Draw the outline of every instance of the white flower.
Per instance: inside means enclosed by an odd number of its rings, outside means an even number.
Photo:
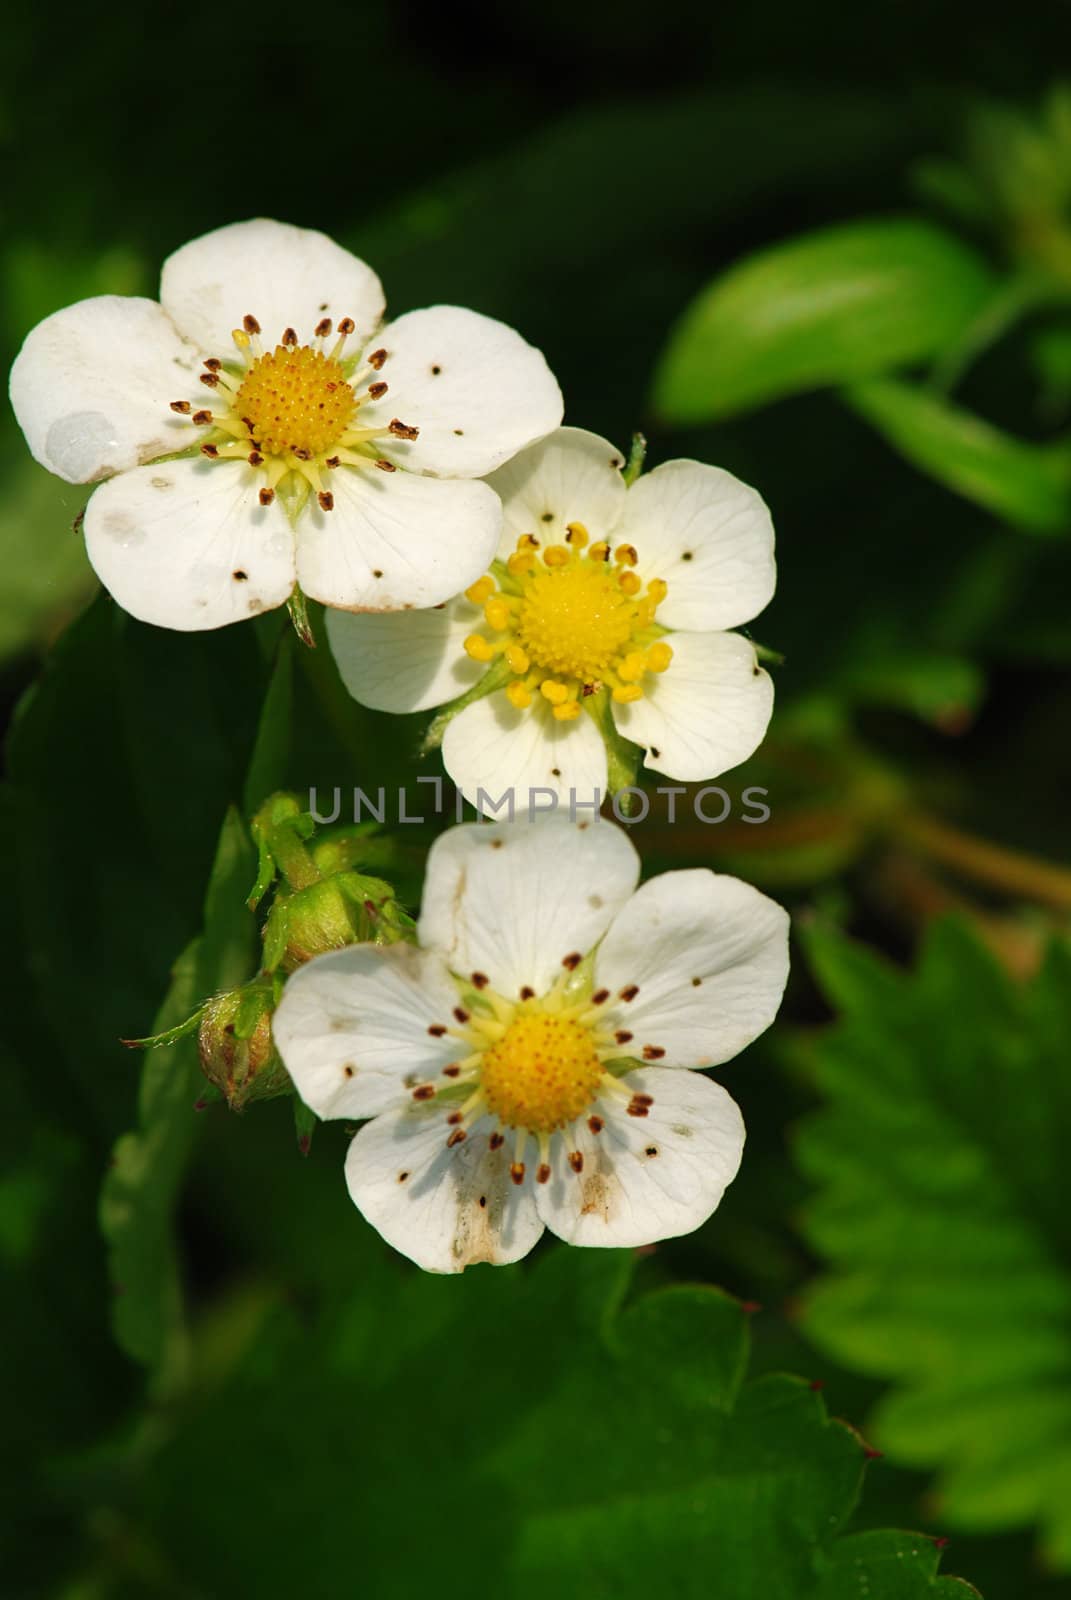
[[[323,1118],[372,1119],[353,1137],[345,1167],[351,1198],[390,1244],[430,1271],[455,1272],[474,1262],[509,1263],[528,1253],[546,1227],[569,1243],[632,1247],[693,1230],[714,1211],[739,1165],[745,1135],[739,1111],[723,1087],[692,1071],[728,1061],[771,1023],[787,978],[787,916],[780,907],[743,882],[702,869],[666,873],[637,889],[639,858],[625,835],[608,821],[572,823],[560,815],[528,823],[474,824],[448,830],[430,850],[417,947],[356,945],[314,959],[290,977],[274,1019],[274,1040],[303,1100]]]
[[[463,709],[449,722],[442,745],[445,767],[469,799],[545,786],[565,798],[607,792],[606,748],[594,718],[582,714],[606,699],[619,734],[645,748],[645,766],[686,782],[713,778],[748,758],[762,740],[772,711],[773,687],[749,640],[727,630],[750,620],[769,602],[775,587],[772,522],[761,496],[726,471],[686,459],[667,462],[626,489],[620,453],[598,435],[564,427],[518,456],[489,479],[504,501],[504,532],[495,569],[449,605],[416,617],[329,616],[328,633],[343,678],[354,698],[377,709],[404,713],[440,705],[472,687],[489,666],[511,680]]]
[[[12,405],[36,460],[69,483],[108,481],[92,496],[84,522],[89,557],[103,583],[125,609],[143,620],[179,630],[214,628],[286,602],[295,587],[330,606],[383,610],[435,605],[471,583],[494,555],[501,524],[500,502],[481,478],[559,423],[562,395],[542,356],[505,325],[467,310],[443,306],[407,313],[382,329],[383,288],[371,268],[320,233],[264,219],[224,227],[182,247],[164,263],[159,301],[108,296],[82,301],[49,317],[29,334],[10,374]]]

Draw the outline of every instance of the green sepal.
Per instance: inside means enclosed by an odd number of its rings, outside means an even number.
[[[201,1006],[183,1022],[158,1034],[141,1038],[123,1039],[119,1042],[130,1048],[148,1049],[173,1045],[181,1039],[195,1032],[200,1024],[204,1008]]]
[[[316,648],[317,642],[309,620],[306,597],[300,587],[296,585],[287,602],[287,607],[294,630],[302,644],[310,648]]]
[[[647,440],[643,432],[635,431],[632,436],[628,459],[622,471],[622,475],[626,486],[630,487],[642,473],[647,451]]]
[[[293,1098],[293,1107],[295,1134],[299,1153],[303,1156],[308,1157],[312,1137],[319,1120],[316,1114],[295,1094]]]
[[[591,695],[584,697],[581,703],[594,722],[603,739],[607,754],[609,795],[616,795],[620,790],[634,787],[642,752],[641,747],[623,738],[617,729],[612,716],[609,690],[604,687]],[[623,808],[627,815],[631,807],[631,796]]]
[[[510,680],[513,674],[504,656],[500,657],[490,665],[487,672],[467,691],[443,707],[429,725],[421,745],[419,755],[426,755],[440,746],[447,727],[454,717],[471,704],[504,687]]]
[[[753,639],[749,639],[758,660],[766,662],[773,666],[780,666],[784,664],[786,659],[784,654]]]

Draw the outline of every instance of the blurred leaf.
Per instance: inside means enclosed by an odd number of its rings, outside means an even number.
[[[1030,444],[1001,432],[983,419],[950,404],[930,392],[898,380],[884,379],[851,387],[844,396],[849,404],[916,466],[953,490],[1024,530],[1043,534],[1064,533],[1071,525],[1071,454]]]
[[[840,1019],[817,1045],[817,1072],[829,1105],[801,1129],[798,1157],[819,1190],[806,1220],[807,1237],[834,1269],[808,1293],[803,1325],[813,1341],[848,1366],[896,1383],[871,1419],[875,1442],[901,1463],[939,1469],[939,1517],[961,1530],[994,1531],[1040,1522],[1045,1553],[1054,1565],[1071,1570],[1071,1293],[1071,1216],[1067,1204],[1067,1152],[1071,1138],[1071,1080],[1067,1068],[1071,1018],[1071,955],[1055,945],[1043,971],[1028,988],[1018,990],[967,930],[946,922],[932,932],[914,976],[897,972],[860,947],[816,925],[805,934],[812,964]]]
[[[983,261],[955,238],[924,222],[903,219],[846,224],[771,247],[731,267],[693,302],[673,332],[655,380],[654,405],[667,420],[680,423],[726,417],[795,392],[867,378],[932,356],[961,335],[989,300],[995,279]]]
[[[197,1038],[189,1035],[173,1046],[148,1051],[141,1076],[138,1130],[120,1137],[101,1195],[100,1226],[110,1245],[110,1269],[116,1297],[114,1319],[117,1340],[127,1353],[152,1369],[161,1392],[176,1386],[186,1373],[187,1347],[178,1264],[173,1240],[176,1199],[196,1129],[195,1102],[204,1083],[199,1070]],[[255,865],[255,853],[241,818],[232,810],[226,818],[206,895],[204,932],[178,957],[170,989],[153,1026],[157,1032],[173,1026],[191,1014],[206,996],[244,981],[254,967],[257,950],[257,926],[244,901]]]
[[[872,1600],[958,1594],[951,1579],[934,1579],[939,1554],[927,1538],[875,1533],[838,1545],[863,1480],[865,1450],[852,1430],[827,1418],[820,1396],[803,1380],[776,1375],[745,1384],[749,1322],[740,1305],[714,1288],[675,1287],[648,1295],[619,1311],[632,1266],[627,1255],[557,1249],[533,1267],[474,1272],[446,1281],[403,1269],[379,1251],[364,1262],[360,1287],[315,1328],[286,1315],[261,1329],[230,1390],[214,1397],[164,1451],[147,1487],[152,1539],[170,1557],[177,1590],[205,1571],[225,1593],[255,1559],[260,1594],[331,1596],[348,1589],[357,1559],[364,1593],[470,1595],[474,1578],[458,1530],[479,1541],[479,1590],[533,1600],[550,1592],[625,1599],[667,1593],[688,1600],[839,1600],[865,1583]],[[206,1489],[197,1469],[207,1462],[226,1495],[226,1518],[196,1516]]]
[[[284,783],[291,746],[291,726],[293,710],[293,655],[297,639],[288,625],[276,639],[272,672],[257,728],[257,734],[243,790],[243,812],[251,817],[267,797]]]
[[[1065,417],[1071,404],[1071,326],[1061,323],[1040,328],[1035,331],[1030,341],[1031,358],[1042,387],[1038,408],[1048,420],[1060,420]]]
[[[146,1033],[176,954],[201,924],[203,892],[227,806],[239,801],[263,694],[262,666],[254,628],[238,627],[185,635],[136,624],[103,593],[60,639],[19,709],[8,746],[19,848],[16,866],[22,944],[44,1022],[53,1074],[106,1147],[130,1118],[136,1064],[118,1040]]]
[[[88,491],[61,482],[13,450],[6,454],[6,491],[0,506],[0,564],[5,576],[0,598],[0,661],[38,642],[60,626],[69,612],[92,593],[96,581],[86,558],[82,537],[71,526],[88,499]]]

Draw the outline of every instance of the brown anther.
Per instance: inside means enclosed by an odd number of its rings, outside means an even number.
[[[461,1007],[455,1007],[453,1013],[454,1017],[459,1024],[464,1025],[468,1023],[470,1019],[470,1014]]]
[[[262,506],[268,506],[273,503],[275,496],[275,490],[269,487],[262,487],[259,491],[259,501]]]
[[[479,990],[485,989],[490,981],[487,975],[481,972],[474,972],[471,976],[471,980],[474,987]]]
[[[386,459],[380,458],[375,461],[375,464],[380,470],[393,473],[396,469],[395,465]]]
[[[207,457],[213,459],[218,458],[219,453],[217,445],[206,443],[200,447],[201,453]]]
[[[493,1132],[489,1138],[489,1146],[491,1150],[496,1150],[502,1146],[504,1142],[504,1135],[499,1132]]]
[[[434,1084],[422,1084],[412,1091],[412,1098],[417,1101],[427,1101],[436,1096],[436,1090]]]
[[[406,440],[415,440],[419,435],[419,428],[407,425],[395,417],[388,425],[389,432],[396,437]]]
[[[653,1105],[654,1101],[654,1097],[649,1094],[643,1093],[635,1093],[632,1098],[634,1103],[647,1107]]]
[[[330,335],[333,325],[331,319],[324,317],[317,325],[315,329],[315,337],[324,338]]]
[[[520,1186],[523,1182],[525,1174],[525,1164],[522,1162],[516,1162],[511,1164],[510,1171],[511,1180],[516,1185]]]
[[[456,1127],[449,1136],[446,1142],[447,1148],[452,1148],[464,1141],[468,1136],[463,1128]]]
[[[192,409],[191,403],[184,400],[181,400],[170,403],[170,409],[177,413],[185,415],[190,413]]]
[[[578,1174],[583,1171],[584,1161],[584,1157],[582,1152],[575,1150],[569,1153],[569,1165],[574,1173]]]
[[[463,1119],[462,1112],[458,1110],[448,1115],[447,1120],[448,1124],[453,1125],[460,1124]]]
[[[217,358],[205,358],[204,365],[209,371],[218,372],[222,369],[222,361]]]
[[[339,321],[337,330],[340,336],[347,337],[355,331],[355,323],[353,319],[349,317],[345,317]]]
[[[333,494],[329,491],[319,491],[317,496],[319,507],[325,512],[331,511],[334,507],[334,499]]]
[[[193,414],[192,421],[195,425],[202,426],[211,424],[213,420],[213,413],[207,409],[201,409]]]
[[[630,985],[620,990],[620,998],[626,1002],[630,1002],[635,998],[639,991],[639,985]]]
[[[261,331],[260,325],[256,318],[250,314],[246,314],[243,318],[243,326],[246,332],[251,335],[259,335]]]
[[[388,356],[388,353],[385,348],[380,348],[368,356],[367,360],[370,366],[375,370],[381,370]]]
[[[443,1075],[452,1079],[457,1078],[460,1074],[461,1069],[459,1064],[451,1063],[442,1069]]]
[[[561,964],[569,971],[574,971],[583,959],[581,954],[577,952],[573,952],[564,957]]]
[[[644,1045],[642,1053],[643,1059],[649,1061],[659,1060],[665,1056],[665,1048],[649,1045]]]
[[[625,1030],[617,1030],[614,1035],[616,1043],[623,1045],[632,1040],[633,1036],[632,1032]]]
[[[372,400],[378,400],[388,392],[388,384],[381,380],[369,384],[367,392]]]
[[[334,455],[334,456],[327,458],[324,463],[325,467],[333,469],[338,468],[341,463],[339,455]]]
[[[643,1118],[647,1117],[649,1113],[649,1109],[647,1105],[640,1103],[639,1099],[635,1098],[628,1104],[627,1112],[631,1117]]]
[[[433,1037],[441,1037],[445,1035],[447,1031],[446,1026],[441,1024],[434,1024],[428,1026],[427,1033]]]
[[[297,333],[292,327],[287,327],[282,336],[282,343],[286,346],[296,346],[298,342]]]
[[[610,991],[605,988],[601,988],[592,995],[592,1004],[597,1005],[603,1005],[609,998]]]
[[[532,987],[525,985],[520,989],[519,996],[520,1000],[529,1000],[535,998],[535,992]]]
[[[590,1131],[596,1135],[601,1132],[604,1126],[604,1122],[602,1118],[597,1115],[593,1115],[588,1118],[587,1125]]]
[[[312,453],[308,448],[293,446],[291,448],[293,454],[300,460],[307,461],[311,459]]]
[[[536,1181],[541,1184],[545,1184],[549,1181],[551,1174],[551,1168],[549,1164],[545,1163],[541,1163],[538,1167],[536,1173]]]
[[[219,383],[219,378],[215,373],[207,372],[199,375],[199,381],[204,385],[215,390]]]
[[[264,458],[260,452],[254,449],[247,455],[247,460],[250,465],[255,467],[263,464]]]

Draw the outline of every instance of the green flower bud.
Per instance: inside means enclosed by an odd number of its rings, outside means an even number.
[[[206,1001],[202,1012],[198,1038],[201,1067],[207,1080],[220,1090],[232,1110],[240,1110],[253,1101],[275,1097],[291,1091],[291,1082],[272,1041],[271,1022],[274,1006],[273,984],[257,980]]]
[[[265,927],[265,965],[268,970],[281,968],[289,973],[316,955],[357,942],[392,942],[402,935],[408,921],[396,901],[390,884],[354,871],[342,871],[290,894],[278,893]]]

